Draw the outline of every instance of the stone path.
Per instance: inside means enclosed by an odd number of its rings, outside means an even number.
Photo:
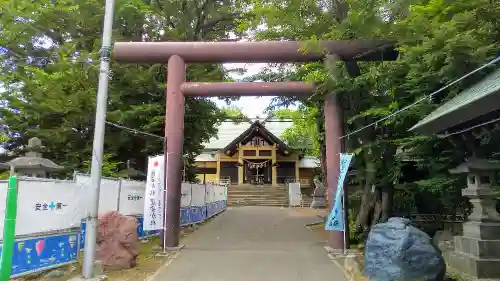
[[[195,232],[185,241],[186,246],[170,265],[161,269],[152,281],[321,281],[332,280],[345,281],[343,274],[326,255],[324,248],[324,241],[320,241],[319,236],[307,229],[305,224],[317,221],[315,217],[294,215],[295,210],[286,209],[277,207],[236,207],[228,210]]]

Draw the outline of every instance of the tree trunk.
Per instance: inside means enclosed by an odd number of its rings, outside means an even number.
[[[317,130],[319,138],[320,150],[320,159],[321,177],[321,181],[323,182],[325,190],[326,196],[328,195],[327,192],[328,188],[326,180],[326,172],[327,174],[326,165],[326,146],[324,136],[324,118],[323,109],[322,105],[317,105],[320,110],[318,110],[318,113],[316,117],[316,122]],[[330,198],[326,197],[328,201],[328,199]]]
[[[373,205],[374,205],[371,219],[371,224],[369,229],[368,230],[370,229],[379,222],[382,215],[382,192],[381,188],[376,188],[375,192],[374,193],[374,201],[375,201]],[[367,232],[369,231],[364,230]]]
[[[381,216],[379,222],[386,222],[389,218],[391,213],[393,200],[394,188],[392,184],[383,187],[381,193]]]
[[[360,209],[356,221],[356,232],[360,233],[369,230],[371,225],[371,221],[373,210],[375,206],[376,198],[375,188],[374,183],[376,176],[375,164],[369,159],[369,156],[365,156],[365,181],[362,199]]]

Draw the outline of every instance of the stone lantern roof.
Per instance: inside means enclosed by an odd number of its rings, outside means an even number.
[[[448,171],[452,174],[460,174],[465,173],[493,171],[500,171],[500,163],[493,161],[485,159],[477,158],[469,158],[463,163],[454,168]]]
[[[24,149],[26,151],[25,156],[21,156],[13,159],[3,164],[3,166],[9,167],[23,175],[31,175],[40,176],[40,173],[44,177],[46,172],[52,172],[61,170],[63,167],[58,165],[52,161],[48,159],[42,157],[42,152],[45,148],[39,138],[36,137],[29,139],[28,144]]]
[[[129,160],[127,160],[127,165],[126,169],[124,169],[118,172],[118,176],[124,178],[130,178],[134,179],[135,178],[141,178],[146,177],[146,174],[141,171],[135,169],[131,167],[131,165],[133,161]]]

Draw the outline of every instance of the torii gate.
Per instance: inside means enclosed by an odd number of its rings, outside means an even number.
[[[168,177],[165,220],[166,230],[165,246],[171,249],[179,248],[181,188],[181,159],[183,147],[184,121],[184,96],[202,96],[206,97],[223,96],[298,96],[311,94],[314,88],[313,84],[301,82],[284,82],[266,83],[262,82],[244,83],[198,83],[185,81],[186,63],[235,63],[239,62],[258,63],[308,62],[322,60],[327,53],[338,59],[346,61],[359,60],[370,61],[393,60],[398,56],[389,40],[349,40],[347,41],[319,41],[321,48],[324,52],[302,51],[304,43],[295,41],[231,42],[120,42],[114,44],[114,56],[118,62],[139,63],[168,63],[166,98],[165,137],[168,141],[164,152],[170,156],[168,165],[165,165],[165,173]],[[325,99],[324,108],[325,119],[327,183],[329,198],[334,198],[340,169],[339,156],[341,149],[342,123],[338,117],[339,107],[335,95],[331,94]],[[330,231],[330,246],[334,249],[343,249],[343,233]],[[334,202],[330,199],[328,204],[331,211]]]

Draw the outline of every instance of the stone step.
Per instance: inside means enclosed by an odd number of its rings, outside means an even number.
[[[244,193],[228,193],[228,196],[242,196],[247,195],[264,196],[270,197],[275,196],[284,196],[288,197],[288,194],[284,193],[254,193],[246,192]]]
[[[279,190],[228,190],[228,193],[282,193],[286,194],[288,193],[287,191]]]
[[[240,202],[238,203],[233,203],[227,205],[229,206],[288,206],[288,203],[286,202]]]
[[[243,200],[247,199],[252,200],[250,199],[267,200],[271,200],[275,199],[284,200],[288,200],[288,196],[271,196],[251,195],[241,195],[239,196],[228,196],[228,200]],[[311,198],[306,197],[302,199],[305,202],[311,202],[314,200]]]
[[[288,206],[289,204],[289,202],[287,201],[283,201],[279,200],[275,201],[269,201],[249,200],[242,200],[240,201],[228,201],[228,205],[252,205],[256,206],[272,204],[275,205],[284,205]],[[305,202],[301,205],[309,207],[311,204],[312,203]]]
[[[288,190],[282,186],[262,186],[241,185],[237,186],[233,186],[228,189],[228,206],[274,206],[289,207],[289,199]],[[305,195],[303,198],[303,206],[305,207],[310,206],[313,199]]]
[[[257,189],[253,188],[255,189],[228,189],[228,192],[235,191],[256,191],[269,192],[274,191],[287,192],[287,190],[283,189]]]
[[[288,197],[288,194],[282,193],[251,193],[248,192],[244,193],[228,193],[228,196],[243,196],[247,195],[256,196],[264,196],[268,197],[277,196],[284,196]]]
[[[240,202],[283,202],[288,203],[288,200],[267,200],[251,199],[246,199],[241,200],[233,200],[227,201],[231,203]]]

